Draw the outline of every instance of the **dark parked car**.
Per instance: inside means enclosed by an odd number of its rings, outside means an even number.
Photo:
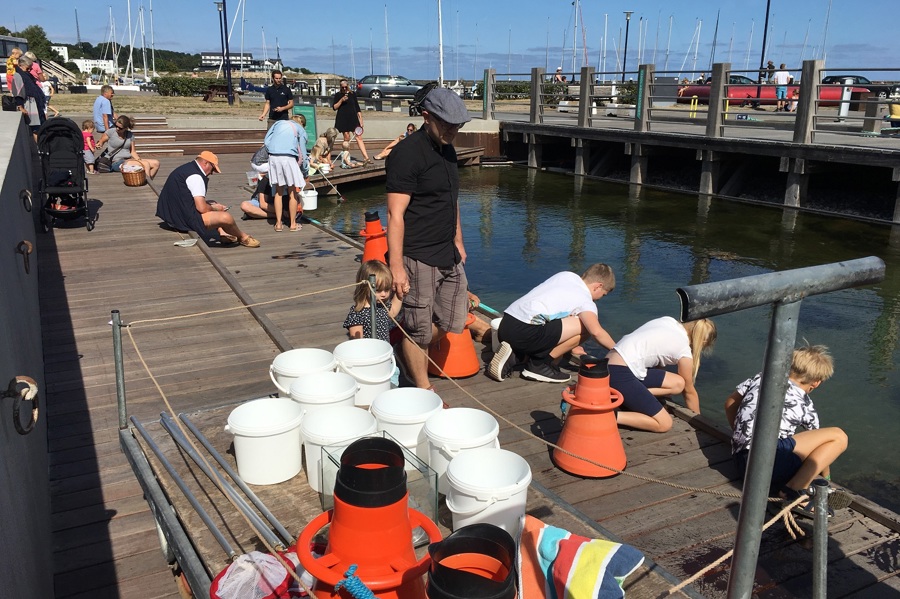
[[[881,84],[877,84],[862,76],[852,75],[833,75],[823,77],[822,84],[843,84],[846,78],[852,79],[853,86],[867,87],[870,92],[877,94],[878,98],[887,98],[891,93],[893,88],[889,85]]]
[[[377,100],[383,97],[394,98],[413,98],[415,93],[422,87],[411,82],[408,78],[392,75],[370,75],[361,79],[357,84],[357,95],[361,97],[366,97]]]

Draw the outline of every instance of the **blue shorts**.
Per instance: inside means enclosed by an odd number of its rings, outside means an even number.
[[[638,379],[627,366],[615,365],[609,365],[610,380],[609,381],[610,387],[622,394],[623,400],[622,409],[645,414],[652,417],[659,413],[664,407],[661,401],[651,394],[649,389],[661,387],[666,373],[664,369],[654,368],[648,369],[646,377],[642,380]]]
[[[127,161],[125,160],[120,160],[112,162],[111,167],[111,172],[121,172],[121,169],[122,165]]]
[[[796,440],[792,437],[778,439],[770,486],[770,496],[775,496],[797,472],[802,464],[802,459],[793,451],[796,445]],[[742,450],[733,456],[739,475],[743,479],[746,472],[749,450]]]
[[[260,203],[257,197],[254,197],[247,201],[252,205],[258,208],[260,208]]]
[[[783,100],[787,98],[787,86],[776,86],[776,99]]]

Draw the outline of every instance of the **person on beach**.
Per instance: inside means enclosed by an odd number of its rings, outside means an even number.
[[[379,153],[375,156],[375,160],[382,160],[386,159],[396,145],[408,137],[417,130],[414,123],[408,123],[407,125],[405,134],[399,136],[391,142]]]
[[[278,70],[273,70],[271,74],[273,83],[266,89],[265,96],[265,102],[261,113],[258,118],[261,122],[268,114],[267,128],[271,128],[275,122],[289,120],[294,103],[292,91],[283,82],[283,73]]]
[[[355,92],[351,91],[347,80],[343,78],[340,82],[340,90],[332,96],[331,107],[337,112],[334,126],[343,136],[344,142],[349,142],[351,138],[351,133],[356,132],[357,128],[361,130],[364,126],[362,114]],[[361,131],[356,136],[357,145],[364,158],[364,165],[373,163],[366,150]]]
[[[114,89],[109,85],[105,85],[100,88],[100,93],[93,103],[93,119],[95,126],[95,132],[98,134],[106,133],[109,129],[113,127],[113,123],[116,117],[112,103],[112,99],[114,95]]]
[[[404,338],[402,351],[410,380],[419,388],[430,389],[427,352],[429,344],[441,338],[448,332],[462,333],[467,317],[467,280],[464,267],[466,256],[459,214],[459,178],[456,153],[453,142],[460,128],[471,119],[462,99],[448,88],[434,88],[420,103],[424,125],[403,143],[396,146],[386,162],[388,223],[387,232],[389,265],[397,298],[403,302],[403,319],[411,339]]]
[[[269,156],[268,176],[273,192],[273,206],[275,222],[274,231],[279,232],[284,230],[282,219],[283,196],[288,195],[289,231],[298,231],[302,228],[297,221],[298,207],[299,203],[298,190],[305,186],[307,180],[302,171],[302,165],[307,161],[306,154],[307,137],[303,125],[305,118],[301,115],[296,115],[288,120],[276,121],[267,132],[264,142]]]
[[[250,235],[241,231],[225,205],[206,199],[209,179],[213,172],[220,173],[218,156],[209,151],[202,151],[196,159],[177,168],[169,175],[159,195],[156,216],[175,230],[185,232],[194,230],[200,238],[207,239],[210,231],[217,231],[219,240],[223,244],[239,243],[243,246],[250,248],[260,247],[260,243]]]
[[[331,156],[333,150],[334,142],[338,133],[337,129],[330,127],[318,137],[310,152],[309,161],[309,171],[311,175],[321,171],[321,167],[326,165],[328,169],[334,168]]]
[[[672,429],[673,419],[658,398],[682,393],[687,409],[700,413],[700,400],[694,385],[701,362],[701,355],[711,350],[717,335],[715,324],[709,318],[681,323],[670,317],[662,317],[650,321],[620,339],[606,355],[610,376],[609,385],[623,395],[623,404],[617,415],[617,424],[635,429],[661,433]],[[675,365],[678,373],[669,372],[664,368]]]
[[[88,173],[93,174],[94,172],[95,153],[97,148],[96,143],[93,137],[94,127],[94,122],[90,118],[82,122],[82,128],[84,160],[86,167]]]
[[[804,494],[816,477],[821,476],[830,481],[830,465],[848,448],[848,438],[842,429],[835,427],[820,428],[819,418],[809,393],[833,375],[833,360],[826,347],[821,345],[808,345],[793,352],[771,480],[770,495],[792,502]],[[740,383],[725,403],[726,416],[733,430],[732,441],[733,458],[741,477],[745,475],[749,453],[751,449],[761,381],[761,373]],[[811,518],[815,514],[810,501],[793,508],[792,512]],[[798,426],[804,427],[805,431],[795,432]],[[829,518],[834,514],[829,507]]]
[[[787,111],[787,92],[788,86],[793,78],[787,70],[785,64],[781,63],[778,71],[775,72],[773,76],[774,82],[776,86],[775,90],[776,94],[776,111]]]
[[[515,367],[514,353],[523,357],[524,365],[521,375],[525,379],[544,382],[569,382],[570,376],[561,372],[557,364],[567,354],[588,338],[592,338],[604,348],[611,349],[616,342],[600,324],[596,302],[615,288],[615,276],[610,266],[598,262],[590,267],[579,277],[576,273],[565,271],[554,275],[511,304],[504,312],[498,331],[500,348],[487,369],[487,375],[499,382],[508,377]]]
[[[105,149],[104,153],[108,154],[113,160],[111,167],[111,172],[121,172],[122,166],[128,164],[141,167],[150,179],[155,178],[160,166],[159,160],[150,158],[142,159],[135,148],[133,129],[134,121],[126,115],[121,115],[115,119],[113,129],[102,134],[96,147]]]

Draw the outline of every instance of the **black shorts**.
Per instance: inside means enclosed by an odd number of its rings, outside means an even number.
[[[508,343],[517,354],[523,354],[528,358],[539,363],[549,361],[549,354],[560,342],[562,331],[562,320],[552,320],[542,325],[528,324],[524,323],[513,317],[504,313],[498,331],[499,341]]]

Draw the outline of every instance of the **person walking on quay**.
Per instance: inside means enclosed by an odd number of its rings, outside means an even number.
[[[260,243],[250,235],[241,231],[225,205],[206,199],[209,177],[213,172],[220,173],[218,156],[209,151],[202,151],[196,159],[177,168],[169,175],[159,195],[156,216],[178,231],[193,231],[206,240],[210,231],[218,231],[221,243],[239,243],[245,247],[254,248],[259,247]]]
[[[267,128],[270,128],[275,122],[289,119],[294,103],[292,91],[283,82],[283,73],[278,70],[273,70],[271,75],[273,83],[266,89],[265,96],[265,103],[262,111],[258,118],[261,122],[268,114]]]
[[[781,63],[778,71],[774,73],[773,79],[776,86],[775,90],[776,94],[776,111],[786,111],[788,99],[787,94],[788,86],[793,78],[790,73],[786,70],[786,65]]]
[[[116,117],[112,103],[112,98],[114,95],[114,91],[111,85],[102,85],[99,96],[95,99],[93,107],[93,117],[95,134],[99,136],[107,132],[112,128]]]
[[[349,142],[351,138],[351,133],[356,132],[356,141],[365,163],[370,165],[372,161],[368,155],[362,135],[364,124],[361,110],[354,92],[350,90],[349,83],[343,78],[340,82],[340,90],[332,98],[331,103],[333,110],[337,112],[334,127],[343,134],[344,141]]]
[[[298,205],[298,190],[305,187],[306,179],[302,172],[306,156],[307,135],[304,128],[305,122],[303,115],[296,115],[288,120],[275,122],[266,134],[264,142],[269,156],[268,175],[274,196],[273,205],[275,222],[274,231],[279,232],[284,231],[282,217],[283,199],[286,194],[288,200],[289,231],[299,231],[301,227],[297,221]]]
[[[387,232],[389,265],[397,298],[403,302],[403,320],[411,339],[403,339],[403,356],[409,377],[418,388],[430,388],[427,369],[427,351],[429,344],[450,332],[461,333],[467,320],[468,286],[464,266],[466,258],[458,204],[459,182],[456,151],[453,142],[460,128],[471,119],[462,98],[447,88],[434,88],[421,102],[423,126],[394,148],[386,162],[388,223]]]

